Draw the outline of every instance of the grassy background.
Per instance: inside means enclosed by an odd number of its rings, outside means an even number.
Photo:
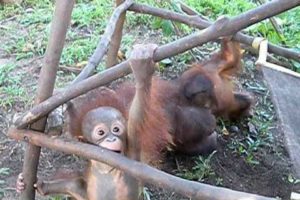
[[[31,30],[31,31],[25,34],[15,35],[12,40],[5,42],[5,49],[8,54],[16,54],[17,59],[31,57],[35,55],[43,55],[44,53],[49,32],[49,23],[51,19],[53,8],[53,2],[48,0],[43,1],[33,0],[28,0],[21,5],[5,6],[0,6],[0,22],[11,17],[15,17],[18,24]],[[69,65],[73,65],[79,62],[86,61],[88,57],[92,52],[96,45],[100,35],[106,27],[108,19],[113,9],[113,4],[111,0],[96,0],[90,1],[78,0],[72,15],[72,27],[75,29],[83,29],[83,31],[70,31],[68,34],[68,44],[64,51],[61,63]],[[282,29],[283,34],[278,34],[274,29],[268,19],[248,28],[246,31],[249,35],[266,37],[273,43],[300,50],[300,8],[297,8],[275,17]],[[257,6],[256,1],[238,0],[234,1],[230,0],[215,0],[217,1],[204,0],[200,1],[196,0],[185,0],[184,2],[192,7],[200,13],[214,20],[219,16],[223,15],[234,16]],[[194,30],[192,30],[186,26],[182,26],[174,24],[167,20],[162,20],[158,18],[144,15],[135,15],[129,12],[126,26],[127,28],[142,24],[154,29],[161,29],[163,33],[166,37],[176,34],[174,25],[177,25],[184,35]],[[181,11],[177,1],[140,0],[139,2],[176,11]],[[5,30],[12,33],[17,30],[12,27],[1,27]]]

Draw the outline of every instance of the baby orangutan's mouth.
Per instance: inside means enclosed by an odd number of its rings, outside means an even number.
[[[121,150],[112,150],[116,153],[121,153]]]

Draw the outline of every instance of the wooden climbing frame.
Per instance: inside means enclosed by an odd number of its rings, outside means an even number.
[[[117,53],[119,49],[122,36],[123,25],[127,11],[152,15],[182,23],[202,30],[165,45],[159,46],[154,55],[154,60],[158,61],[178,54],[223,36],[234,35],[232,39],[251,46],[254,38],[239,31],[251,25],[300,5],[300,0],[290,0],[283,3],[279,0],[274,0],[232,18],[223,17],[213,23],[205,18],[201,17],[194,11],[182,3],[181,8],[186,14],[172,12],[168,10],[157,8],[142,4],[135,3],[131,0],[116,0],[117,6],[112,15],[104,33],[94,53],[89,60],[87,65],[73,82],[64,89],[53,94],[55,79],[71,16],[75,0],[56,0],[55,9],[51,27],[51,31],[42,69],[39,78],[37,95],[34,106],[22,115],[9,130],[9,137],[29,142],[26,149],[23,167],[24,181],[27,186],[21,196],[21,200],[32,200],[36,197],[33,185],[36,181],[37,168],[40,154],[40,147],[45,147],[71,154],[75,154],[90,159],[106,163],[125,171],[139,180],[162,187],[167,188],[193,199],[210,200],[214,199],[231,200],[245,199],[266,200],[271,200],[271,198],[251,194],[182,179],[165,173],[159,170],[99,147],[74,141],[69,141],[59,138],[52,138],[44,134],[48,114],[56,108],[70,100],[93,89],[107,84],[130,73],[128,60],[117,64]],[[269,51],[275,54],[300,61],[299,55],[292,50],[269,44]],[[102,72],[92,75],[106,53],[108,58],[106,63],[108,68]]]

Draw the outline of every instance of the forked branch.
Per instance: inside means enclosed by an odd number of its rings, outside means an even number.
[[[117,23],[121,15],[130,7],[133,2],[132,0],[126,0],[126,1],[116,8],[113,13],[109,21],[104,33],[101,38],[100,42],[98,44],[96,49],[91,57],[88,62],[88,63],[81,72],[73,81],[71,85],[79,82],[85,79],[91,75],[99,64],[107,51],[111,40],[116,28]]]

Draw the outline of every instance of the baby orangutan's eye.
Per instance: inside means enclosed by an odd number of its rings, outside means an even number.
[[[118,133],[120,130],[118,127],[114,127],[113,129],[113,133],[114,132]]]
[[[116,122],[112,124],[111,128],[111,132],[114,134],[118,135],[122,135],[125,130],[123,129],[125,129],[123,124],[121,122],[117,121]]]
[[[98,133],[98,135],[102,136],[106,133],[102,130],[99,130]]]
[[[98,139],[105,137],[105,136],[108,132],[109,131],[104,128],[106,127],[98,126],[100,127],[96,127],[93,132],[93,135]]]

